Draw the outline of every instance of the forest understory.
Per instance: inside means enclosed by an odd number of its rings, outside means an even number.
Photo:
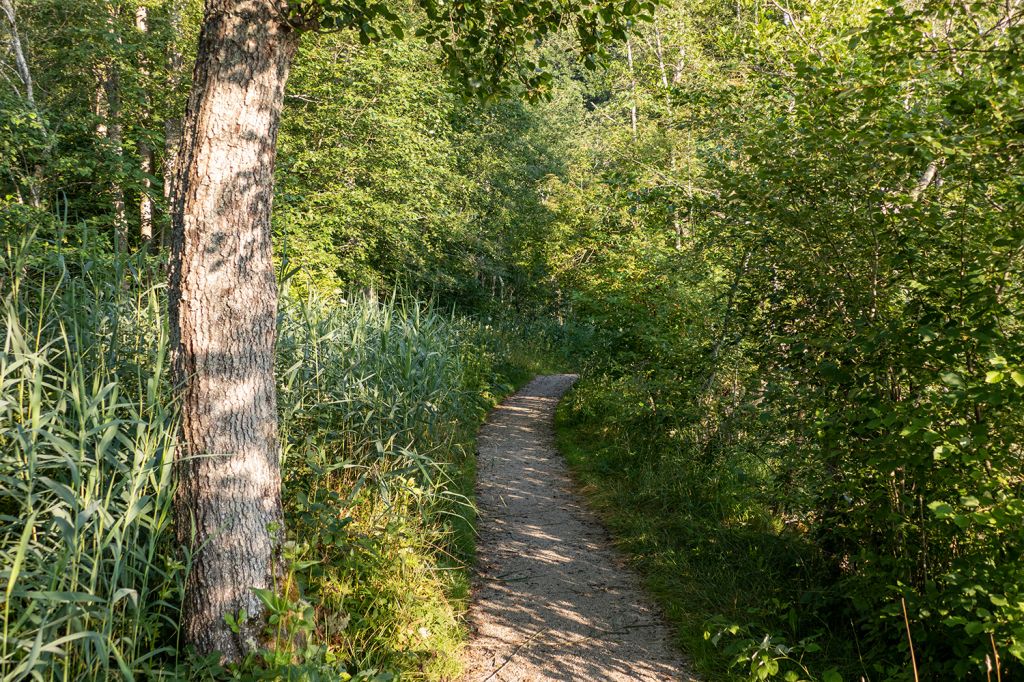
[[[0,0],[0,299],[0,680],[457,680],[474,548],[475,432],[490,408],[538,373],[580,373],[556,414],[557,441],[578,481],[673,626],[679,648],[704,680],[1012,680],[1024,675],[1024,334],[1024,158],[1024,4],[1019,0],[663,0],[344,3],[324,0]],[[229,578],[222,559],[234,555],[254,578]]]

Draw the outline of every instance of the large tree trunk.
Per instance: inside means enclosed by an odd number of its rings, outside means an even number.
[[[180,391],[183,437],[176,508],[179,539],[196,550],[183,604],[182,623],[184,638],[201,653],[219,651],[227,661],[237,661],[263,637],[262,607],[251,588],[272,588],[279,563],[278,546],[283,534],[274,364],[277,293],[271,253],[270,217],[277,129],[286,81],[299,37],[281,18],[279,0],[207,0],[192,88],[185,115],[180,163],[175,190],[170,277],[170,306],[174,380]],[[232,633],[223,616],[244,610],[250,618],[239,633]]]

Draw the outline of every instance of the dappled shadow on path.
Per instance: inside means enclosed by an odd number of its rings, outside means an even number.
[[[670,633],[639,587],[637,579],[611,547],[606,531],[580,503],[563,461],[553,446],[552,418],[559,397],[574,383],[575,375],[541,376],[497,409],[480,432],[477,499],[480,510],[479,562],[474,587],[474,603],[470,611],[471,643],[467,651],[464,682],[554,680],[692,680],[680,655],[672,648]]]

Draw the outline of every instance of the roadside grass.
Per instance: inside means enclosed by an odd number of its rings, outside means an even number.
[[[806,620],[816,600],[827,599],[827,574],[812,545],[797,532],[793,532],[741,482],[699,464],[659,428],[639,428],[626,414],[607,407],[616,403],[595,395],[604,388],[586,376],[565,398],[556,412],[556,441],[593,508],[602,516],[620,547],[644,578],[645,585],[672,625],[679,645],[702,678],[710,681],[760,679],[758,670],[794,670],[794,679],[819,679],[837,663],[849,667],[852,644],[843,632],[832,635],[833,624]],[[619,403],[629,402],[627,396],[619,395]]]

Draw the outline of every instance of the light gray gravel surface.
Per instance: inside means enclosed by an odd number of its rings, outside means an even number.
[[[461,682],[530,682],[546,680],[598,681],[655,680],[693,680],[685,661],[672,645],[670,632],[639,586],[639,580],[611,545],[608,534],[580,499],[561,456],[554,447],[553,414],[559,399],[578,377],[571,375],[540,376],[493,411],[479,433],[477,500],[480,514],[477,570],[469,619],[471,640],[465,652],[466,671]]]

